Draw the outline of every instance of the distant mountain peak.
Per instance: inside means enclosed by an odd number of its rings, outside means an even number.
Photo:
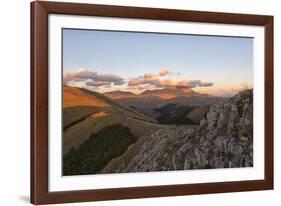
[[[106,92],[102,94],[112,99],[116,99],[127,98],[134,97],[137,95],[133,93],[128,91],[122,91],[118,90],[116,91]]]
[[[105,94],[125,94],[136,95],[134,93],[127,91],[115,90],[117,91],[113,91],[102,93]]]
[[[151,90],[147,90],[140,94],[142,96],[156,96],[160,97],[164,99],[169,99],[174,98],[180,96],[193,95],[197,93],[192,90],[192,89],[188,87],[183,87],[178,86],[174,87],[170,87],[161,89]]]

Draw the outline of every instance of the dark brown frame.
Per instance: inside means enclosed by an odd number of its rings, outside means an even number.
[[[36,204],[61,203],[87,201],[107,200],[137,198],[169,196],[198,194],[260,190],[273,189],[274,180],[273,175],[274,170],[273,165],[273,16],[208,12],[164,9],[98,5],[88,4],[48,2],[35,1],[31,3],[31,203]],[[83,190],[52,192],[48,192],[48,86],[48,14],[63,14],[114,17],[127,18],[199,22],[264,26],[265,30],[265,78],[264,82],[265,90],[265,180],[240,181],[209,183],[157,186],[126,188]]]

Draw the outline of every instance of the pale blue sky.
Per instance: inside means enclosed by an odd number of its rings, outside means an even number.
[[[76,70],[83,67],[84,68],[102,73],[112,73],[126,78],[130,78],[149,73],[157,73],[163,69],[168,69],[176,73],[180,73],[181,79],[195,80],[199,79],[205,81],[214,82],[217,87],[230,86],[235,87],[235,85],[247,84],[252,85],[253,75],[253,39],[249,38],[191,35],[129,32],[86,30],[63,29],[63,69],[64,73]]]

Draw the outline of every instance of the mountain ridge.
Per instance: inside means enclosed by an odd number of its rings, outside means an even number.
[[[93,134],[104,128],[114,124],[120,124],[129,128],[132,133],[133,134],[138,137],[151,132],[163,126],[157,123],[157,121],[128,107],[121,105],[113,100],[99,93],[82,88],[70,87],[64,87],[65,93],[64,92],[63,124],[64,133],[63,138],[64,150],[64,155],[72,148],[76,148],[85,141]],[[77,104],[80,100],[84,103],[80,106]]]
[[[98,173],[102,174],[107,173],[120,173],[135,172],[158,171],[186,170],[197,169],[226,168],[253,167],[253,94],[252,90],[246,90],[239,93],[232,98],[211,106],[206,116],[200,121],[200,125],[195,127],[189,126],[176,126],[168,128],[164,128],[144,137],[131,145],[125,153],[109,162],[105,168]]]
[[[131,97],[135,97],[138,95],[131,92],[118,90],[116,91],[106,92],[102,94],[112,99],[118,99]]]
[[[170,99],[181,96],[201,95],[205,95],[204,96],[207,94],[201,94],[194,91],[190,88],[186,87],[184,87],[174,86],[176,87],[162,88],[163,89],[146,90],[138,94],[137,94],[131,92],[118,90],[116,91],[106,92],[102,94],[113,99],[136,98],[150,96],[154,96],[159,97],[163,99]]]

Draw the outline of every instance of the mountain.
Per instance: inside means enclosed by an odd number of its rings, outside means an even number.
[[[63,136],[63,153],[67,154],[72,148],[77,149],[79,146],[93,135],[106,128],[112,125],[120,124],[123,127],[128,128],[133,135],[138,138],[155,131],[164,126],[159,124],[158,125],[157,121],[128,107],[121,105],[115,101],[99,93],[87,90],[87,89],[64,86],[63,91],[63,127],[64,131]]]
[[[141,93],[139,96],[156,96],[166,100],[167,99],[175,98],[176,97],[181,96],[185,96],[192,95],[196,94],[193,90],[187,87],[169,87],[171,88],[167,88],[152,90],[147,90]]]
[[[105,99],[99,97],[97,97],[101,95],[92,95],[97,93],[94,92],[90,93],[88,92],[84,89],[75,87],[65,86],[63,88],[63,107],[65,108],[79,106],[87,106],[104,107],[109,106],[109,105]]]
[[[224,98],[219,97],[206,95],[191,95],[189,96],[179,96],[174,98],[168,99],[163,99],[158,96],[141,96],[143,97],[137,96],[138,97],[128,98],[116,99],[117,102],[128,107],[141,108],[147,108],[145,109],[154,108],[158,108],[163,106],[167,104],[175,103],[179,105],[198,106],[210,106],[213,104],[218,103],[226,98]]]
[[[99,173],[116,173],[135,172],[158,171],[184,170],[195,169],[226,168],[249,167],[253,167],[253,94],[252,90],[246,90],[229,99],[211,106],[206,115],[201,121],[199,126],[175,126],[158,130],[151,134],[145,136],[129,147],[125,153],[109,162]]]
[[[146,121],[150,121],[155,122],[154,120],[125,106],[120,105],[111,99],[99,93],[85,89],[81,88],[74,87],[64,86],[63,91],[63,97],[64,119],[64,126],[67,126],[77,120],[90,114],[99,112],[103,111],[120,110],[124,110],[129,116],[133,116],[136,118],[142,119]]]
[[[155,109],[155,113],[159,113],[158,114],[155,119],[157,119],[159,123],[164,124],[185,125],[195,125],[195,124],[199,125],[200,122],[205,116],[209,110],[209,106],[199,106],[197,107],[185,105],[181,105],[174,103],[170,103]]]
[[[102,99],[96,97],[87,93],[82,89],[73,87],[65,86],[63,88],[63,125],[64,129],[66,129],[70,127],[76,123],[83,120],[85,118],[94,113],[102,111],[105,108],[110,107],[108,103]]]
[[[119,97],[114,99],[119,103],[128,107],[134,108],[136,110],[142,113],[151,117],[154,117],[155,115],[152,110],[166,105],[167,104],[175,103],[179,105],[198,106],[209,106],[215,103],[220,102],[224,98],[209,95],[205,94],[198,93],[187,87],[171,87],[169,88],[160,89],[152,90],[147,90],[137,95],[132,93],[122,92],[122,95],[119,95],[119,90],[117,93]]]
[[[187,87],[171,87],[167,88],[154,90],[147,90],[139,94],[138,95],[126,92],[120,92],[120,91],[108,93],[103,93],[108,95],[113,94],[112,96],[118,104],[124,105],[133,109],[136,111],[156,120],[161,124],[198,124],[207,112],[209,107],[214,104],[224,100],[225,98],[218,97],[205,94],[198,93]],[[188,116],[189,112],[191,114]]]
[[[63,175],[76,175],[106,173],[138,172],[192,169],[253,167],[253,94],[251,89],[239,93],[232,98],[216,99],[210,104],[213,96],[193,94],[164,100],[156,95],[146,95],[130,98],[134,99],[148,99],[148,106],[151,99],[164,101],[163,105],[156,108],[143,107],[131,108],[119,103],[125,99],[112,99],[102,94],[85,89],[64,86],[63,102]],[[193,105],[173,103],[172,101],[178,98],[190,101]],[[164,90],[166,94],[172,90]]]
[[[118,99],[127,98],[136,97],[137,95],[131,92],[121,91],[114,91],[110,92],[106,92],[102,94],[112,99]]]

